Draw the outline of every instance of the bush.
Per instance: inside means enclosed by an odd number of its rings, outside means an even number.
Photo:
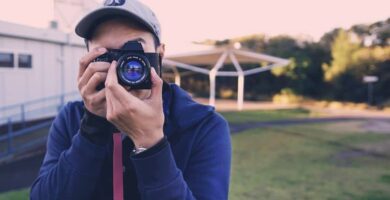
[[[304,99],[303,97],[294,93],[294,91],[290,88],[283,88],[280,93],[273,96],[273,101],[274,103],[285,104],[294,104],[301,103]]]

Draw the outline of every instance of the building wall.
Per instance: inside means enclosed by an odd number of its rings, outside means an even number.
[[[73,34],[67,34],[54,29],[40,29],[11,23],[0,21],[0,52],[14,54],[14,66],[11,68],[0,66],[0,126],[10,120],[13,122],[40,118],[54,116],[57,112],[61,103],[80,98],[77,91],[78,60],[84,55],[86,51],[83,40]],[[18,67],[18,54],[28,54],[32,56],[32,68],[22,68]],[[68,95],[61,101],[60,95],[70,93],[73,92],[73,95]]]
[[[78,70],[78,60],[86,51],[84,47],[80,46],[67,46],[50,42],[0,36],[0,52],[9,52],[14,53],[14,61],[19,53],[26,53],[32,55],[32,68],[18,68],[16,60],[14,68],[8,68],[0,67],[0,107],[8,105],[21,103],[32,100],[70,92],[77,90],[76,78]],[[61,61],[64,61],[64,65],[62,65]]]

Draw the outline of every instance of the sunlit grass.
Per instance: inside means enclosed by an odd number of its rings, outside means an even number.
[[[381,200],[390,199],[390,153],[387,158],[375,157],[361,153],[361,154],[351,151],[351,147],[358,148],[365,143],[373,143],[385,140],[390,140],[390,135],[382,135],[366,133],[358,133],[340,134],[329,132],[329,135],[312,131],[322,127],[318,125],[305,125],[301,126],[279,128],[255,129],[238,134],[232,136],[233,148],[233,157],[231,187],[230,195],[231,199],[253,199],[288,200],[299,199],[320,200],[327,199],[331,200],[335,199]],[[345,152],[345,156],[340,156],[340,152]],[[349,150],[352,154],[348,157]],[[355,137],[360,139],[353,139]]]
[[[233,112],[223,112],[221,113],[229,122],[234,124],[237,123],[250,122],[267,121],[278,120],[296,118],[310,117],[313,113],[308,110],[304,109],[282,109],[280,110],[255,110],[251,111]]]

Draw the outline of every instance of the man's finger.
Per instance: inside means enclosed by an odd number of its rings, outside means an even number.
[[[112,117],[112,115],[114,112],[114,107],[113,102],[114,98],[112,94],[112,90],[111,89],[113,86],[108,85],[111,84],[113,78],[112,76],[112,72],[111,68],[113,68],[113,66],[116,66],[117,61],[113,61],[110,66],[105,83],[106,94],[107,108],[107,116],[106,116],[109,121],[110,119],[108,118]],[[115,82],[115,77],[114,80]]]
[[[96,92],[96,88],[97,88],[99,84],[104,83],[107,77],[107,72],[95,72],[91,78],[90,78],[85,87],[86,87],[86,92],[87,94]]]
[[[117,62],[115,60],[111,65],[108,72],[107,78],[105,84],[106,88],[112,92],[112,97],[115,98],[122,103],[128,103],[129,101],[133,101],[132,102],[137,100],[138,99],[131,94],[132,93],[127,92],[127,91],[124,87],[119,84],[116,72],[116,66]]]
[[[162,79],[158,76],[157,72],[156,72],[154,67],[152,67],[151,72],[151,79],[152,83],[151,92],[151,97],[150,95],[149,99],[156,100],[161,100],[162,96],[162,89],[163,83]]]
[[[105,95],[106,91],[104,87],[103,89],[99,91],[95,94],[95,98],[100,102],[104,102],[105,101],[106,93]]]
[[[117,91],[125,88],[119,85],[118,78],[117,79],[116,69],[117,61],[113,61],[110,66],[108,70],[108,72],[107,77],[105,83],[106,88],[107,88],[112,92]]]
[[[107,63],[100,62],[98,63],[91,63],[85,71],[78,81],[78,86],[81,87],[82,87],[87,84],[93,75],[98,72],[107,72],[110,65]]]
[[[107,87],[110,86],[111,83],[113,86],[118,84],[118,80],[116,74],[116,69],[117,61],[114,60],[110,65],[110,68],[109,66],[107,77],[106,82],[105,82]]]
[[[100,46],[100,48],[96,48],[92,50],[82,57],[79,61],[79,68],[78,79],[82,76],[88,66],[94,59],[103,54],[108,50]]]
[[[106,100],[106,117],[107,119],[111,117],[113,112],[113,108],[112,99],[113,98],[111,94],[111,91],[110,91],[105,88],[106,90],[105,94]]]

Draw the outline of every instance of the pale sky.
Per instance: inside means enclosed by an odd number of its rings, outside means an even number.
[[[337,27],[348,28],[355,23],[372,23],[380,20],[384,20],[390,17],[390,0],[384,0],[301,0],[210,0],[140,0],[152,8],[159,18],[162,25],[163,40],[167,45],[167,51],[173,53],[189,50],[191,41],[201,41],[207,39],[217,39],[221,40],[227,38],[259,33],[264,33],[270,35],[287,34],[295,36],[300,35],[309,36],[316,40],[320,38],[323,33]],[[0,9],[0,20],[23,24],[38,27],[47,27],[48,21],[53,18],[53,0],[2,0],[2,5]],[[89,0],[93,2],[102,0]]]

